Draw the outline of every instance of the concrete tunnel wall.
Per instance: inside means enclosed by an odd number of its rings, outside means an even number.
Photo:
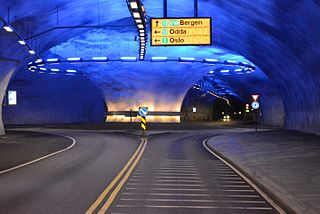
[[[284,105],[285,116],[284,120],[286,129],[294,129],[307,132],[320,134],[320,96],[319,83],[320,77],[319,73],[320,39],[320,23],[319,2],[310,0],[300,1],[279,0],[269,1],[218,1],[212,2],[199,0],[199,16],[213,16],[213,41],[227,48],[238,52],[259,66],[276,85]],[[49,42],[42,41],[43,50],[47,49],[65,41],[64,35],[70,39],[75,31],[60,32],[49,34],[54,39]],[[179,16],[192,15],[192,9],[186,0],[174,1],[174,7],[180,10],[170,11],[172,15]],[[161,16],[161,3],[145,0],[145,6],[149,14],[158,13],[154,16]],[[104,19],[111,21],[112,17],[120,18],[127,17],[127,11],[113,10],[108,11],[108,16]],[[32,1],[23,1],[18,7],[16,14],[18,18],[24,16],[25,12],[29,8],[23,9],[23,5],[28,5]],[[85,20],[75,16],[79,22],[90,23],[98,21],[85,15]],[[76,7],[79,2],[74,1],[64,8],[71,10],[73,3]],[[36,16],[37,8],[33,8],[28,15]],[[53,15],[42,20],[45,27],[46,20],[54,20]],[[72,17],[68,12],[64,20],[72,21]],[[45,10],[52,10],[48,4]],[[37,28],[44,26],[36,23]],[[82,5],[90,2],[81,1]],[[82,7],[82,12],[88,9]],[[63,5],[63,1],[59,2]]]
[[[3,121],[5,125],[16,124],[22,125],[27,124],[55,124],[78,123],[97,123],[104,122],[105,105],[101,90],[94,86],[90,80],[84,76],[76,75],[72,76],[56,75],[35,74],[28,72],[20,72],[10,83],[7,89],[17,91],[17,99],[18,105],[14,106],[10,106],[6,105],[3,109]]]

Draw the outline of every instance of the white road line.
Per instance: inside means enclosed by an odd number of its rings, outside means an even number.
[[[233,181],[238,180],[242,180],[242,178],[240,177],[217,177],[213,179],[216,180],[226,180]]]
[[[154,176],[154,178],[159,179],[175,179],[173,178],[179,179],[177,178],[188,180],[197,180],[201,179],[201,177],[191,176],[193,177],[178,176]]]
[[[220,177],[240,177],[238,175],[234,174],[224,174],[218,173],[214,173],[214,175],[216,175]]]
[[[161,205],[141,205],[143,206],[135,205],[125,205],[119,204],[121,205],[117,205],[117,207],[137,208],[141,207],[146,208],[165,208],[184,209],[220,209],[239,210],[272,210],[272,208],[270,207],[233,207],[215,206],[179,206]]]
[[[174,170],[177,169],[198,169],[198,167],[194,166],[187,166],[183,165],[185,166],[161,166],[157,168],[160,169],[164,169],[165,168]]]
[[[208,197],[212,195],[208,194],[194,194],[186,193],[182,194],[176,193],[144,193],[144,195],[155,196],[187,196],[196,197],[194,196],[201,197]],[[125,192],[121,194],[125,195],[141,195],[141,193],[131,192]]]
[[[190,180],[173,179],[153,179],[154,182],[162,182],[167,183],[165,182],[172,183],[178,183],[176,182],[181,183],[207,183],[204,181],[199,179],[198,181],[198,179]],[[130,178],[130,181],[135,182],[145,182],[145,181],[140,179],[134,178]]]
[[[187,187],[204,187],[207,185],[199,184],[176,184],[160,183],[154,183],[150,184],[142,183],[127,183],[127,185],[136,186],[172,186]]]
[[[156,196],[181,196],[190,197],[188,196],[195,197],[208,197],[212,196],[211,194],[207,194],[187,193],[160,193],[157,192],[153,193],[143,193],[143,195]],[[255,194],[256,195],[239,195],[241,194],[233,195],[224,194],[222,195],[218,195],[218,197],[222,197],[239,198],[260,198],[260,196]],[[141,193],[137,192],[124,192],[121,194],[126,195],[142,195]]]
[[[158,171],[199,171],[195,168],[160,168],[158,169],[156,170]]]
[[[207,192],[210,190],[206,189],[201,189],[185,188],[143,188],[144,189],[153,190],[168,191],[192,191]],[[128,190],[141,190],[142,188],[127,187],[125,188]]]
[[[221,187],[228,188],[251,188],[251,186],[247,185],[221,185]]]
[[[217,191],[230,192],[256,192],[254,190],[250,189],[246,190],[238,189],[220,189]]]
[[[234,203],[259,204],[266,204],[266,201],[251,201],[245,200],[247,201],[241,200],[217,200],[199,199],[179,199],[167,198],[169,199],[161,198],[162,199],[156,198],[151,199],[149,198],[122,198],[119,200],[126,201],[145,201],[164,202],[188,202],[207,203]]]
[[[164,175],[179,176],[200,176],[200,174],[198,173],[188,173],[172,172],[157,172],[152,174],[159,175]]]
[[[72,148],[76,145],[76,139],[73,138],[73,137],[61,135],[56,134],[52,134],[54,135],[64,137],[72,140],[73,142],[70,146],[66,148],[50,154],[46,155],[42,157],[28,162],[11,168],[4,170],[0,171],[0,175],[23,167],[30,165],[43,160],[56,155],[71,149]]]
[[[179,179],[175,180],[171,179],[170,180],[166,179],[157,179],[153,181],[158,182],[168,182],[172,183],[176,182],[183,183],[205,183],[205,181],[199,180],[183,180]]]
[[[154,173],[149,172],[151,173],[142,172],[138,172],[136,171],[132,174],[135,175],[149,175]]]
[[[196,170],[156,170],[156,172],[169,173],[179,172],[180,173],[198,173],[198,171]]]
[[[243,181],[220,181],[220,183],[225,184],[247,184]]]
[[[246,176],[243,174],[237,169],[232,165],[225,160],[209,148],[206,143],[207,143],[208,139],[207,139],[203,141],[203,145],[206,149],[208,151],[213,155],[224,163],[228,166],[247,182],[250,186],[254,189],[266,200],[281,214],[285,214],[286,212],[279,206],[268,196],[256,185]]]

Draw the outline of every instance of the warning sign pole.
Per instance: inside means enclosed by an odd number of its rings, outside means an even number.
[[[141,126],[143,133],[144,136],[147,129],[147,125],[146,116],[141,116]]]

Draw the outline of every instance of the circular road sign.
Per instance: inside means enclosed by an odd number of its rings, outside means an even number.
[[[259,109],[260,106],[259,102],[255,101],[256,102],[252,102],[251,107],[256,110]]]
[[[146,107],[140,107],[139,110],[139,115],[141,116],[145,116],[143,117],[147,116],[148,112],[148,108]]]

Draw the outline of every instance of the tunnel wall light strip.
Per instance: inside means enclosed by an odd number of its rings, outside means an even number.
[[[147,30],[147,25],[146,12],[142,3],[141,0],[127,0],[127,2],[128,8],[136,24],[137,29],[139,36],[139,59],[144,61],[146,53],[147,37],[148,39]]]
[[[67,58],[67,61],[72,62],[81,62],[82,60],[82,58]]]
[[[137,61],[137,57],[122,57],[119,59],[123,62],[136,62]]]
[[[2,22],[4,26],[3,29],[10,33],[14,33],[18,38],[18,41],[17,41],[20,45],[25,46],[28,48],[28,52],[32,55],[36,55],[38,57],[36,58],[41,58],[39,54],[36,53],[36,52],[26,41],[12,26],[3,19],[0,16],[0,21]]]
[[[97,62],[108,62],[108,57],[92,57],[92,59],[91,57],[92,61]]]
[[[77,70],[68,70],[70,69],[66,70],[67,73],[77,73]]]
[[[229,70],[220,70],[221,73],[229,73],[231,71]]]
[[[220,61],[217,59],[212,59],[206,58],[205,60],[204,58],[204,62],[209,63],[216,63]]]
[[[46,62],[53,63],[58,63],[60,61],[59,58],[49,58],[51,59],[47,59]]]
[[[168,60],[168,57],[152,57],[151,60],[153,62],[164,62]]]
[[[191,57],[180,57],[179,60],[181,62],[194,62],[197,60],[195,58]]]
[[[66,59],[52,58],[48,58],[50,59],[37,59],[36,61],[28,63],[28,69],[34,71],[38,70],[45,71],[40,67],[43,66],[47,66],[55,64],[68,63],[70,63],[70,58]],[[77,58],[76,57],[77,60],[82,59],[78,62],[81,63],[91,63],[112,62],[137,62],[137,57],[121,57],[117,59],[110,59],[107,57],[93,57],[89,59]],[[166,57],[152,57],[148,60],[145,60],[145,62],[185,62],[202,63],[207,64],[207,59],[201,60],[196,60],[195,58],[191,57],[170,58]],[[247,74],[254,72],[256,68],[252,65],[248,64],[246,66],[242,65],[241,64],[241,69],[235,69],[233,73],[238,74],[245,74],[244,72],[249,73]],[[224,75],[229,75],[231,74],[231,70],[225,70],[221,69],[221,70],[216,69],[216,70],[221,72],[209,71],[210,75],[214,74],[213,75],[221,73]],[[214,64],[219,65],[229,65],[224,61],[219,61],[215,60]],[[234,66],[240,66],[238,65],[243,63],[241,62],[237,62]],[[82,74],[84,74],[80,72],[76,72]],[[242,72],[238,72],[241,70]]]

